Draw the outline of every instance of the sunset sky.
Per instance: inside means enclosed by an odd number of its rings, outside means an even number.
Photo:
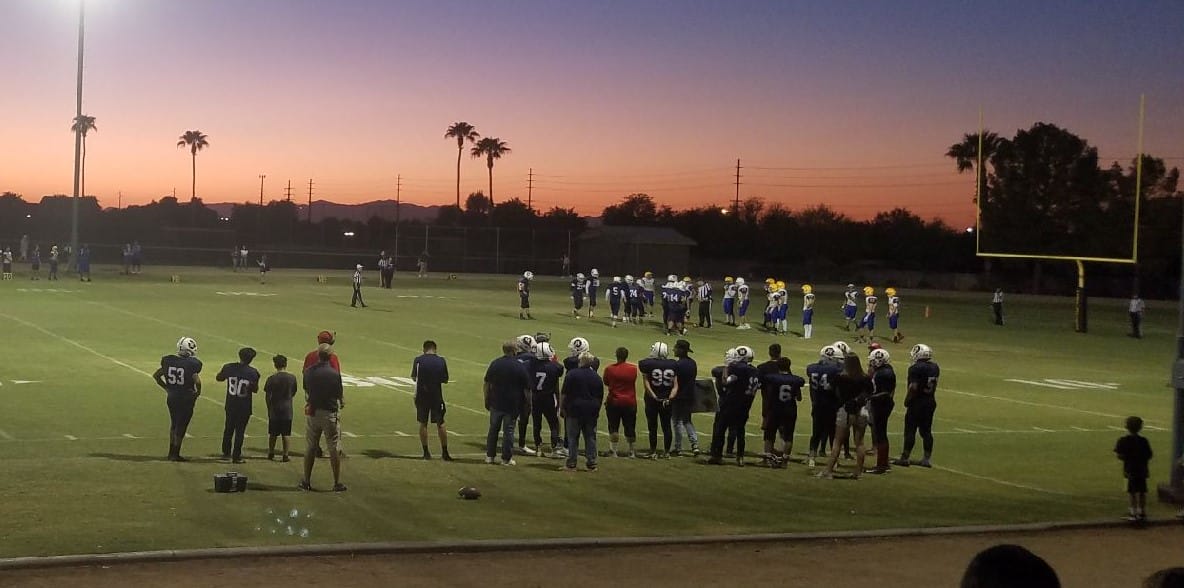
[[[958,175],[943,152],[964,133],[976,130],[980,104],[989,128],[1007,135],[1040,120],[1060,124],[1092,141],[1106,160],[1130,161],[1136,151],[1138,94],[1147,94],[1146,151],[1184,167],[1184,2],[851,2],[638,0],[536,1],[88,0],[84,112],[97,118],[98,132],[89,136],[87,191],[106,205],[145,203],[173,191],[184,201],[190,192],[190,156],[174,145],[183,130],[198,129],[209,135],[210,147],[197,156],[197,193],[208,202],[258,200],[259,174],[266,174],[265,199],[279,199],[289,178],[300,201],[314,178],[314,198],[353,203],[393,197],[396,174],[403,174],[403,201],[427,205],[454,202],[456,143],[442,137],[449,123],[464,119],[514,149],[494,168],[495,198],[526,197],[527,169],[534,168],[536,207],[565,206],[592,215],[631,192],[646,192],[676,208],[731,201],[735,159],[743,159],[741,198],[758,196],[797,209],[824,202],[858,219],[899,205],[959,225],[973,221],[973,176]],[[78,0],[0,0],[0,188],[36,200],[48,193],[71,193]],[[464,155],[462,194],[486,188],[486,165]]]

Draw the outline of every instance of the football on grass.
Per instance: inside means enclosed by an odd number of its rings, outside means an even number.
[[[469,486],[459,488],[458,492],[458,496],[464,499],[469,500],[475,500],[481,497],[481,492],[477,488]]]

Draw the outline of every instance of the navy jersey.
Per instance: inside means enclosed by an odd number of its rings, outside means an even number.
[[[896,385],[896,375],[893,368],[890,364],[886,364],[875,369],[871,377],[873,386],[872,401],[884,401],[891,400],[894,396]]]
[[[686,291],[676,287],[673,287],[668,289],[663,293],[670,305],[682,305],[687,302],[688,294]]]
[[[237,362],[225,364],[216,376],[216,381],[226,381],[226,391],[225,408],[227,412],[243,414],[250,414],[252,410],[252,395],[258,390],[260,377],[259,372],[253,367]]]
[[[691,357],[685,357],[677,360],[675,369],[680,391],[676,400],[691,402],[694,397],[695,383],[697,376],[697,363]]]
[[[581,297],[585,294],[586,288],[586,280],[583,278],[572,278],[570,285],[571,291],[573,296]]]
[[[518,291],[521,296],[529,296],[530,290],[530,281],[524,277],[519,279],[518,284]]]
[[[626,287],[622,284],[614,282],[607,287],[606,294],[611,303],[619,303],[626,291]]]
[[[415,380],[416,386],[415,398],[421,400],[433,400],[442,399],[442,385],[449,382],[449,376],[447,364],[444,358],[434,353],[426,353],[415,358],[412,365],[411,378]]]
[[[530,368],[530,374],[532,381],[532,392],[537,395],[556,394],[559,388],[559,380],[564,372],[564,367],[557,363],[548,359],[538,359],[536,358]]]
[[[809,383],[811,403],[816,406],[836,406],[837,400],[834,394],[833,386],[836,378],[841,372],[841,367],[828,363],[814,363],[806,367],[807,378]]]
[[[712,368],[710,373],[712,377],[716,390],[717,394],[722,402],[727,392],[723,379],[724,366],[717,366]]]
[[[194,395],[194,377],[202,371],[202,362],[195,357],[180,357],[176,355],[168,355],[161,358],[161,368],[164,372],[167,393],[171,395]]]
[[[529,370],[531,365],[536,358],[533,352],[527,351],[522,351],[515,355],[513,358]]]
[[[648,358],[640,361],[638,365],[639,372],[648,383],[655,396],[660,399],[668,399],[671,395],[677,380],[677,361],[669,359],[662,359]]]
[[[760,380],[757,368],[747,363],[740,362],[728,366],[724,386],[727,395],[720,401],[721,411],[726,409],[747,414],[751,407],[760,388]]]
[[[643,289],[639,284],[636,283],[626,286],[626,291],[627,295],[630,300],[636,300],[641,298]]]
[[[579,368],[578,356],[570,356],[563,359],[563,366],[565,370],[569,372]],[[594,358],[593,362],[590,367],[594,371],[599,372],[600,364],[599,358]]]
[[[940,372],[939,366],[931,361],[917,361],[908,369],[908,383],[910,390],[915,389],[915,393],[910,393],[906,400],[911,399],[910,403],[917,402],[927,404],[935,404],[935,394]]]
[[[586,284],[585,288],[589,295],[594,297],[598,291],[599,287],[599,277],[590,277],[586,279]]]
[[[802,389],[806,383],[804,379],[794,374],[770,373],[763,375],[761,380],[762,388],[762,393],[767,401],[767,405],[771,414],[778,415],[790,414],[796,411],[797,403],[802,397]]]

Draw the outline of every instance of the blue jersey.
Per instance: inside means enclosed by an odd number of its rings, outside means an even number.
[[[607,287],[606,294],[610,302],[615,303],[619,303],[623,296],[625,296],[626,288],[623,284],[614,282]]]
[[[638,369],[644,380],[648,383],[650,388],[658,399],[668,399],[671,395],[677,380],[678,370],[677,361],[670,359],[647,358],[642,360],[638,364]]]
[[[679,288],[670,288],[665,290],[663,295],[671,305],[682,305],[686,303],[688,296],[687,292]]]
[[[908,382],[910,393],[906,400],[906,404],[919,405],[936,405],[935,395],[940,373],[939,365],[931,361],[917,361],[908,369]]]
[[[829,363],[815,363],[807,366],[806,371],[810,389],[811,404],[815,406],[832,407],[837,407],[837,399],[833,388],[835,380],[842,371],[840,366]]]
[[[771,373],[762,376],[762,394],[766,400],[765,404],[768,408],[770,414],[776,416],[796,414],[797,403],[802,397],[801,389],[806,385],[805,379],[793,374]]]
[[[530,368],[530,373],[532,381],[532,392],[536,395],[552,395],[558,393],[559,385],[559,380],[565,371],[563,366],[549,359],[540,359],[536,358],[533,362]]]
[[[573,297],[582,298],[586,291],[586,280],[582,278],[572,278],[570,284],[571,292]]]
[[[260,375],[256,369],[248,365],[238,362],[225,364],[217,375],[216,381],[226,381],[226,390],[225,409],[227,413],[246,414],[252,414],[252,395],[258,390]]]
[[[896,375],[893,367],[889,364],[885,364],[876,368],[871,377],[873,386],[872,399],[873,402],[884,402],[892,400],[896,387]]]
[[[194,394],[195,376],[202,371],[202,362],[194,356],[182,357],[175,355],[168,355],[161,358],[161,368],[165,377],[166,391],[170,396],[175,395],[190,396]]]
[[[524,297],[529,296],[530,290],[530,281],[524,277],[518,280],[518,291],[520,295]]]
[[[727,375],[724,379],[724,388],[727,394],[720,400],[721,412],[725,411],[747,415],[755,399],[757,392],[760,388],[760,380],[757,368],[747,363],[740,362],[726,366]]]

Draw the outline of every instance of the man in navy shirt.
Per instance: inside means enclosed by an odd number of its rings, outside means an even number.
[[[201,391],[201,381],[199,376],[203,364],[196,356],[197,343],[190,337],[182,337],[177,344],[177,354],[162,357],[160,366],[153,375],[154,382],[166,391],[168,408],[170,415],[170,443],[168,457],[170,461],[183,462],[188,460],[180,455],[180,449],[193,414],[195,402]]]
[[[414,399],[419,427],[419,436],[423,452],[422,458],[426,460],[432,459],[427,444],[427,425],[429,421],[436,424],[444,461],[452,461],[448,448],[444,417],[446,408],[442,395],[442,385],[448,383],[449,379],[447,364],[444,358],[437,354],[437,344],[431,339],[423,342],[423,354],[414,359],[410,378],[416,381],[416,390]]]
[[[596,431],[600,408],[604,395],[604,386],[602,378],[592,367],[596,359],[590,352],[584,351],[577,358],[578,364],[577,369],[570,371],[564,381],[562,389],[562,413],[565,419],[568,450],[565,470],[571,472],[576,470],[579,441],[583,437],[585,448],[585,461],[588,471],[597,470],[597,456]]]
[[[682,444],[684,433],[688,440],[692,454],[696,456],[700,455],[699,439],[692,421],[692,414],[695,398],[695,383],[697,376],[697,363],[688,355],[693,353],[690,342],[684,339],[680,339],[675,343],[674,352],[677,359],[674,369],[680,393],[672,400],[672,424],[674,436],[673,456],[680,456],[682,449]]]
[[[487,438],[485,463],[490,464],[494,463],[499,432],[502,436],[501,464],[509,466],[516,463],[512,458],[513,454],[515,421],[530,389],[530,380],[526,366],[514,357],[518,352],[518,345],[516,341],[510,340],[503,343],[502,348],[503,355],[491,362],[487,369],[484,379],[484,402],[486,409],[490,411],[490,422]]]
[[[218,382],[226,382],[225,416],[225,424],[222,443],[222,459],[230,459],[235,463],[244,463],[241,455],[246,427],[251,417],[253,395],[259,388],[260,373],[249,365],[256,355],[255,349],[242,347],[239,351],[239,362],[228,363],[223,366],[215,378]]]

